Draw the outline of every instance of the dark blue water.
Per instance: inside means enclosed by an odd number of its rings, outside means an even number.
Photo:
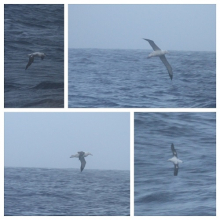
[[[216,215],[216,118],[215,113],[135,113],[135,139],[134,154],[135,165],[134,170],[135,174],[134,197],[135,201],[134,206],[134,211],[135,215],[160,216],[212,216]],[[183,161],[180,165],[178,176],[174,176],[174,166],[170,161],[166,161],[172,157],[171,144],[173,142],[179,159]]]
[[[54,215],[71,216],[104,215],[108,216],[117,215],[130,215],[130,171],[94,170],[85,169],[82,173],[77,169],[57,169],[35,168],[5,168],[4,206],[4,215],[26,216],[33,215]]]
[[[20,4],[18,5],[5,5],[4,24],[4,105],[6,108],[41,107],[57,107],[59,108],[64,106],[64,5],[36,5],[30,4],[28,5]],[[42,61],[38,56],[25,72],[25,68],[29,59],[27,55],[34,52],[43,52],[47,55]]]
[[[192,108],[196,107],[207,108],[212,108],[216,107],[216,52],[195,52],[173,51],[166,55],[169,62],[173,69],[173,80],[171,81],[166,68],[158,57],[147,59],[148,54],[152,51],[142,50],[126,50],[92,49],[69,49],[69,107],[93,107],[116,108],[125,107],[135,108],[165,107],[172,108],[185,107]]]

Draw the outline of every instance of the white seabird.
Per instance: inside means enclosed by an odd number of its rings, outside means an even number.
[[[172,81],[173,75],[172,68],[170,64],[168,62],[165,56],[166,52],[167,53],[169,52],[165,50],[166,51],[161,50],[154,42],[154,41],[147,39],[142,38],[147,41],[148,41],[151,46],[152,47],[154,51],[148,55],[148,58],[155,57],[155,56],[159,56],[159,57],[163,63],[166,67],[168,71],[169,75]]]
[[[34,59],[34,57],[39,56],[41,59],[42,61],[46,55],[44,54],[46,53],[35,52],[31,54],[28,54],[29,58],[28,64],[26,66],[25,70],[33,63]]]
[[[80,168],[81,172],[82,172],[86,164],[85,158],[83,158],[88,156],[89,155],[93,155],[91,153],[87,152],[79,151],[81,152],[76,153],[78,154],[72,155],[71,154],[70,158],[74,158],[75,157],[79,158],[79,159],[81,162],[81,167]]]
[[[167,161],[173,162],[174,166],[174,176],[177,176],[178,172],[179,165],[177,164],[182,163],[182,161],[178,159],[176,150],[175,150],[173,142],[171,145],[171,149],[173,153],[173,157]]]

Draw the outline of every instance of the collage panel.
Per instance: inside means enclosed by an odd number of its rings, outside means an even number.
[[[85,112],[87,113],[59,112],[54,113],[50,112],[33,113],[11,112],[5,114],[4,178],[4,216],[11,216],[110,216],[130,216],[130,113],[97,113]]]
[[[4,7],[4,108],[64,108],[64,4],[5,4]]]
[[[135,113],[134,118],[134,207],[134,216],[216,216],[216,113],[212,112],[167,112],[165,113]]]
[[[69,96],[68,104],[69,108],[216,108],[216,4],[101,4],[95,4],[91,5],[85,4],[70,5],[68,7],[68,36],[69,40],[68,49],[69,58],[68,65],[68,92]],[[161,16],[155,19],[155,11]]]

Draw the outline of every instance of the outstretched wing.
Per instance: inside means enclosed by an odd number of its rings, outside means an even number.
[[[32,64],[34,60],[34,56],[30,55],[32,56],[29,56],[29,61],[27,65],[26,66],[25,70]]]
[[[172,81],[173,75],[172,68],[170,64],[168,62],[165,56],[166,55],[161,55],[163,56],[160,56],[161,61],[163,62],[167,69],[170,77]]]
[[[79,156],[78,152],[77,154],[73,155],[70,156],[70,158],[76,157],[80,157]]]
[[[147,41],[148,41],[151,46],[152,47],[154,51],[161,50],[154,42],[154,41],[147,39],[142,38]]]
[[[174,154],[172,155],[177,157],[177,153],[174,147],[174,146],[173,142],[171,145],[171,149],[173,153]]]
[[[178,164],[175,164],[174,167],[174,176],[177,176],[178,174],[178,167],[179,169]]]
[[[86,164],[85,158],[82,156],[78,159],[81,161],[81,167],[80,168],[81,172],[82,172]]]

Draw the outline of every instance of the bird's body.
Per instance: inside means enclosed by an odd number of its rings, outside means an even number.
[[[92,155],[90,154],[92,153],[86,152],[81,151],[74,155],[71,155],[70,159],[71,158],[75,157],[79,158],[80,154],[80,153],[83,154],[81,152],[83,152],[85,154],[82,156],[87,157],[88,155]]]
[[[173,73],[171,65],[169,64],[165,56],[166,53],[167,55],[168,51],[164,50],[161,50],[154,42],[154,41],[147,39],[143,39],[147,41],[148,41],[151,46],[152,47],[154,51],[153,52],[149,54],[147,58],[156,57],[156,56],[159,57],[167,69],[168,72],[171,79],[171,81],[173,77]]]
[[[26,66],[25,71],[34,61],[34,57],[38,56],[39,57],[40,57],[42,61],[46,55],[44,53],[36,52],[35,52],[31,54],[28,54],[29,58],[28,64]]]
[[[87,155],[93,155],[91,153],[87,152],[79,151],[81,152],[76,153],[78,154],[72,155],[71,154],[70,158],[75,158],[73,157],[79,158],[79,159],[81,162],[81,167],[80,168],[81,172],[82,172],[86,164],[85,157],[89,156]]]
[[[153,52],[149,54],[147,58],[156,57],[154,56],[159,56],[159,57],[166,54],[168,52],[166,51],[159,50],[157,51],[153,51]]]
[[[175,156],[170,159],[168,160],[174,163],[175,164],[182,163],[182,161],[180,160]]]
[[[171,149],[173,153],[173,157],[167,161],[173,162],[174,166],[174,176],[177,176],[178,174],[179,163],[182,163],[182,161],[178,159],[176,150],[175,149],[173,143],[171,145]]]

